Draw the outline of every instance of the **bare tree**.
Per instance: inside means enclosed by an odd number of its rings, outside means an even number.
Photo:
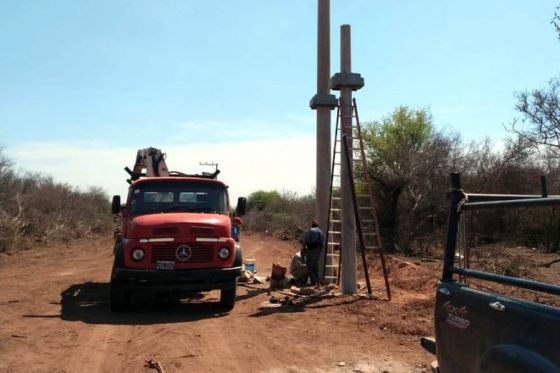
[[[536,89],[531,92],[525,91],[517,94],[517,102],[515,107],[523,116],[521,121],[517,120],[512,123],[511,130],[516,133],[522,138],[527,140],[536,145],[542,145],[555,148],[560,150],[560,75],[550,81],[548,87],[544,89]]]
[[[556,77],[551,79],[547,88],[521,92],[516,95],[517,101],[515,108],[522,114],[522,118],[514,120],[510,128],[511,131],[519,135],[522,139],[527,140],[536,145],[550,147],[556,150],[560,150],[560,100],[559,96],[560,80],[560,74]],[[551,23],[555,28],[559,41],[560,39],[560,5],[558,5],[555,10]]]

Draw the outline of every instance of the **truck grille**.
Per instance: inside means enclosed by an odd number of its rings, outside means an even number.
[[[177,234],[179,230],[179,228],[177,227],[159,227],[153,229],[153,235],[160,236],[172,236]]]
[[[191,244],[187,244],[191,249],[191,257],[183,263],[208,263],[213,261],[214,255],[214,249],[212,245],[206,244],[193,243]],[[179,262],[176,257],[176,248],[182,244],[175,243],[160,243],[152,245],[152,263],[156,263],[158,261],[172,261]]]

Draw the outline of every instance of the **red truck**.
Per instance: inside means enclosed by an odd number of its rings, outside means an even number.
[[[221,294],[219,304],[221,309],[228,311],[235,306],[237,279],[242,269],[242,256],[240,247],[231,236],[231,213],[227,186],[216,178],[219,172],[188,175],[178,172],[169,172],[165,163],[165,156],[158,148],[139,149],[133,171],[125,168],[131,176],[127,200],[122,206],[120,196],[113,196],[112,213],[122,216],[122,227],[116,235],[114,263],[111,274],[110,301],[112,311],[120,311],[128,308],[131,292],[149,292],[158,294],[178,296],[219,289]],[[241,197],[236,208],[236,215],[244,215],[247,200]]]

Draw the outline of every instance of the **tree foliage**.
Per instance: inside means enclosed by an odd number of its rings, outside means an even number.
[[[314,216],[315,208],[315,197],[311,195],[301,196],[291,192],[261,191],[253,192],[248,198],[248,211],[245,219],[245,228],[250,230],[268,233],[283,239],[301,239],[303,232],[309,225]]]
[[[449,187],[449,173],[461,172],[464,189],[469,192],[494,193],[535,194],[540,192],[539,175],[548,175],[550,191],[558,191],[560,187],[560,160],[551,149],[540,149],[525,137],[520,136],[498,143],[487,138],[467,144],[462,141],[459,135],[443,133],[435,129],[430,113],[426,109],[414,110],[404,107],[399,107],[385,119],[365,124],[364,129],[368,160],[368,169],[378,203],[382,238],[387,251],[392,251],[398,248],[407,253],[422,251],[443,241],[448,211],[448,202],[445,197]],[[526,238],[541,235],[540,243],[554,251],[560,248],[560,233],[554,233],[560,226],[560,216],[553,211],[543,212],[539,214],[507,214],[497,209],[471,221],[471,226],[481,240],[486,239],[491,241],[497,237],[495,232],[505,229],[503,233],[512,238],[517,233]]]
[[[445,208],[440,199],[441,194],[445,192],[445,187],[439,182],[452,167],[455,160],[456,137],[435,131],[430,112],[426,109],[415,110],[402,106],[382,120],[364,124],[364,139],[367,150],[369,175],[374,184],[374,189],[378,191],[378,199],[382,234],[386,248],[392,250],[398,247],[410,248],[410,241],[434,221]]]
[[[256,209],[262,211],[268,206],[277,201],[281,199],[280,194],[276,191],[268,191],[260,190],[249,194],[247,202],[247,210]]]

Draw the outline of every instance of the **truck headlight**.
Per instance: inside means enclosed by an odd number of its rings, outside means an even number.
[[[230,250],[229,249],[224,247],[219,250],[218,254],[221,259],[224,260],[228,258],[230,254]]]
[[[135,261],[139,261],[143,259],[145,256],[145,252],[144,250],[140,248],[137,248],[132,251],[132,257]]]

